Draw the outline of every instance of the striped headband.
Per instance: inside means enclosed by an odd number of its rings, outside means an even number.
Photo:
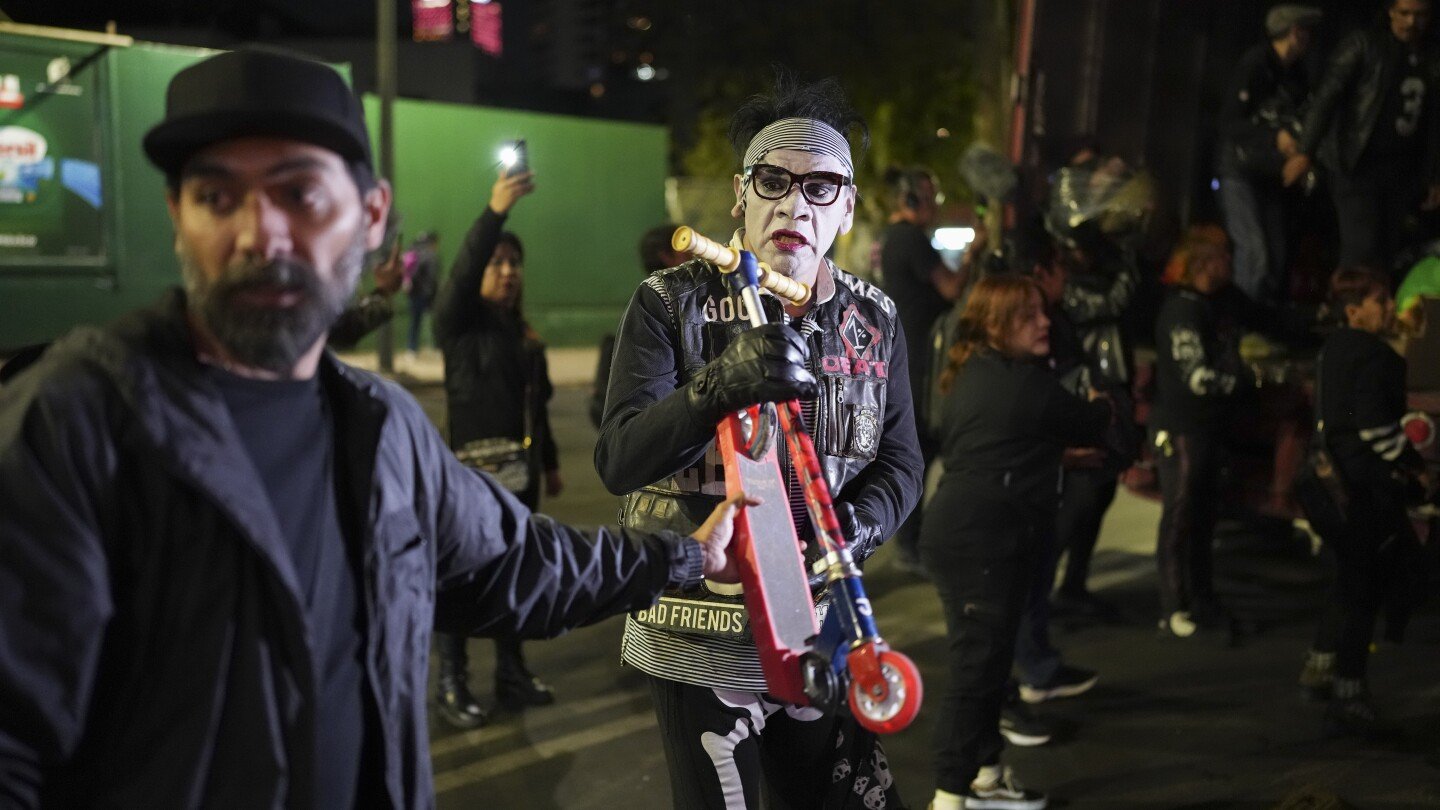
[[[771,151],[778,149],[792,149],[834,157],[844,164],[847,176],[853,177],[854,171],[849,144],[841,133],[822,121],[808,118],[785,118],[773,122],[763,128],[752,139],[744,156],[744,168],[760,162]]]

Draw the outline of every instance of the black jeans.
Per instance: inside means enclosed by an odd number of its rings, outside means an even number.
[[[1060,591],[1072,595],[1086,593],[1090,564],[1104,517],[1116,494],[1119,474],[1109,465],[1098,468],[1082,468],[1070,469],[1065,472],[1061,502],[1056,521],[1056,536],[1057,552],[1064,552],[1067,556]]]
[[[896,531],[894,541],[907,561],[916,561],[920,559],[919,540],[923,517],[924,493],[924,479],[937,454],[937,449],[934,443],[922,437],[919,444],[922,457],[922,469],[921,498],[907,517]]]
[[[1411,165],[1360,166],[1351,174],[1334,173],[1331,178],[1332,193],[1340,231],[1340,266],[1362,265],[1372,267],[1389,276],[1393,276],[1395,271],[1392,265],[1403,246],[1405,219],[1419,203],[1419,191],[1412,172],[1419,167]]]
[[[932,573],[943,607],[947,625],[948,677],[940,692],[940,704],[936,717],[936,756],[937,788],[954,793],[965,793],[981,766],[998,764],[1004,743],[998,729],[1022,614],[1037,565],[1037,554],[1023,551],[1005,556],[981,557],[952,555],[922,543],[921,550]],[[1033,541],[1040,532],[1032,528],[997,527],[998,533],[1023,532]],[[986,547],[986,537],[970,542],[958,537],[956,546],[969,550]],[[1028,545],[1022,537],[1021,550]]]
[[[1063,664],[1060,652],[1051,644],[1050,629],[1051,612],[1050,595],[1056,574],[1059,552],[1054,532],[1040,532],[1036,538],[1037,542],[1033,554],[1029,556],[1033,563],[1025,605],[1022,611],[1014,656],[1021,682],[1028,685],[1042,686],[1050,683]]]
[[[1318,652],[1335,652],[1335,676],[1350,679],[1363,679],[1366,673],[1369,651],[1378,617],[1385,600],[1388,588],[1400,586],[1399,579],[1391,569],[1397,558],[1398,543],[1413,542],[1404,505],[1399,499],[1376,493],[1351,492],[1344,530],[1322,538],[1334,558],[1336,572],[1334,593],[1321,620],[1313,647]]]
[[[1157,558],[1162,614],[1167,616],[1176,611],[1188,611],[1200,604],[1213,604],[1215,598],[1213,583],[1213,538],[1216,522],[1221,464],[1218,438],[1207,433],[1178,434],[1171,432],[1165,441],[1154,441],[1157,471],[1162,495],[1162,513],[1157,540]]]

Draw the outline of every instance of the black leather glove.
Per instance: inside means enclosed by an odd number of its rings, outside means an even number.
[[[881,541],[879,526],[862,518],[857,519],[853,504],[846,502],[834,503],[834,511],[852,560],[857,564],[862,563],[874,553]],[[816,590],[826,584],[828,573],[823,570],[817,571],[813,566],[822,555],[818,540],[807,545],[804,557],[811,589]]]
[[[834,503],[835,513],[853,560],[858,564],[872,556],[881,542],[879,526],[873,522],[857,516],[853,504],[846,502]]]
[[[804,366],[807,350],[803,339],[791,328],[782,324],[768,324],[741,333],[685,387],[686,395],[691,411],[702,421],[717,422],[725,415],[756,403],[815,398],[819,389],[814,377]]]

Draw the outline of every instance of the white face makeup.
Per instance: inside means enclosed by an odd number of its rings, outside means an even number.
[[[748,181],[741,175],[735,175],[734,188],[743,213],[747,246],[758,258],[779,273],[808,284],[813,284],[825,255],[838,235],[848,232],[853,223],[855,192],[853,184],[842,187],[834,201],[827,205],[817,205],[810,198],[824,199],[823,191],[816,186],[808,197],[797,181],[780,200],[765,199],[754,187],[755,177]],[[832,156],[791,149],[775,149],[764,155],[761,163],[779,168],[796,175],[824,171],[848,177],[848,172],[843,162]],[[765,191],[772,196],[781,188],[773,183]]]

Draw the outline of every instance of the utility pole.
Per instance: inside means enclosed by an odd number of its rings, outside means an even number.
[[[379,150],[380,176],[394,184],[393,104],[397,89],[396,0],[376,0],[377,6],[376,58],[377,88],[380,101]],[[377,366],[382,373],[394,373],[394,338],[392,320],[386,320],[376,332]]]

